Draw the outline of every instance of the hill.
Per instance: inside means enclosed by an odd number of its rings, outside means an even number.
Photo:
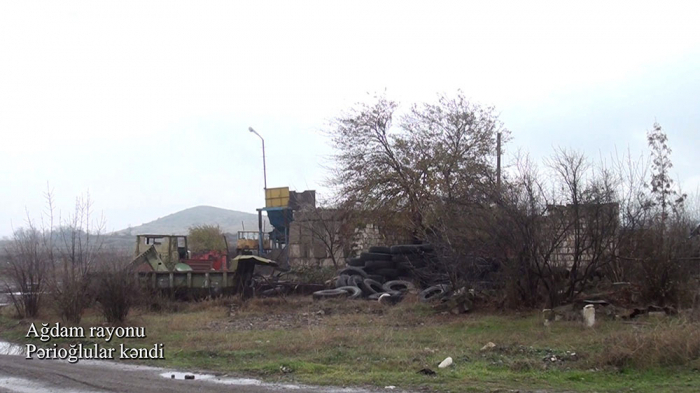
[[[241,230],[245,227],[245,230],[257,230],[258,226],[258,218],[257,214],[248,213],[209,206],[198,206],[180,211],[138,226],[117,231],[113,234],[122,235],[128,235],[133,236],[139,234],[167,234],[186,235],[191,226],[202,225],[216,225],[220,226],[223,232],[234,234]],[[265,215],[263,215],[263,223],[265,230],[269,231],[271,227]]]

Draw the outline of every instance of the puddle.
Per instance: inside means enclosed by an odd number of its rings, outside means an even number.
[[[218,376],[211,374],[202,374],[173,371],[161,372],[160,377],[176,380],[191,380],[184,377],[187,376],[194,376],[194,381],[201,380],[214,383],[237,386],[258,386],[289,390],[301,389],[301,386],[288,384],[265,383],[259,380],[250,378],[238,378]]]
[[[24,355],[24,347],[19,345],[3,341],[0,341],[0,355]]]
[[[77,364],[92,367],[103,367],[125,371],[136,371],[157,373],[160,377],[180,381],[184,383],[194,381],[204,381],[208,383],[213,383],[232,386],[257,386],[275,391],[299,390],[303,387],[304,391],[324,393],[368,393],[368,390],[357,388],[326,387],[264,382],[258,379],[229,377],[225,375],[206,374],[176,371],[157,367],[131,364],[102,360],[82,360]],[[19,378],[6,378],[0,377],[0,391],[4,388],[19,392],[38,392],[47,391],[46,386]],[[0,340],[0,355],[25,355],[25,347]],[[185,379],[185,375],[194,375],[194,380]],[[70,390],[70,392],[82,393],[86,391],[78,391]],[[54,391],[62,393],[65,391],[60,389]]]
[[[65,393],[96,393],[98,392],[83,390],[77,390],[73,388],[69,389],[56,388],[56,387],[47,385],[23,378],[7,377],[0,377],[0,389],[13,392],[22,393],[35,393],[42,392]]]

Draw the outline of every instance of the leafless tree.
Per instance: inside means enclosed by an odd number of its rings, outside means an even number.
[[[35,224],[28,211],[26,227],[15,230],[10,241],[3,251],[4,266],[2,266],[2,281],[19,318],[36,317],[42,304],[42,300],[47,289],[54,258],[54,205],[51,190],[47,189],[44,195],[46,202],[47,210],[41,217],[39,227]]]
[[[47,243],[48,235],[41,230],[35,227],[33,223],[29,220],[27,227],[15,231],[7,246],[4,250],[4,263],[2,274],[4,287],[19,317],[36,317],[40,309],[42,299],[47,286],[47,279],[50,267]]]
[[[55,252],[57,257],[54,263],[54,269],[49,284],[57,310],[63,319],[75,323],[79,323],[86,308],[90,306],[94,300],[94,296],[90,292],[91,288],[92,274],[103,246],[102,233],[104,226],[104,220],[93,221],[92,202],[89,195],[76,198],[74,210],[66,219],[62,221],[58,231],[59,240]]]

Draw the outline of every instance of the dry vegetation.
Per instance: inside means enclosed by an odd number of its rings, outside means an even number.
[[[542,325],[540,312],[510,313],[481,313],[466,315],[436,314],[430,307],[411,298],[393,308],[365,301],[313,301],[307,297],[257,299],[244,304],[228,299],[188,303],[171,303],[161,299],[160,312],[138,307],[127,320],[129,325],[146,327],[148,338],[126,342],[131,345],[165,344],[167,360],[162,365],[259,376],[265,379],[339,385],[394,385],[401,388],[449,391],[509,389],[552,389],[556,391],[616,391],[633,388],[637,391],[650,391],[653,385],[657,391],[698,391],[700,378],[694,371],[700,349],[700,327],[683,319],[646,319],[633,323],[602,319],[594,329],[586,329],[577,321],[557,321],[548,330]],[[29,321],[18,323],[5,312],[0,325],[0,336],[21,341]],[[96,310],[88,310],[81,324],[86,327],[101,324],[103,319]],[[456,363],[448,369],[438,369],[437,364],[449,355]],[[424,367],[438,372],[434,377],[417,373]],[[480,348],[489,342],[496,343],[496,348],[484,351]],[[40,321],[53,321],[56,315],[39,316]]]

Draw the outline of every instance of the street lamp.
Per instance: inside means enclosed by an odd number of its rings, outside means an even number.
[[[264,179],[264,187],[265,191],[267,189],[266,176],[266,172],[265,153],[265,148],[264,139],[251,127],[249,127],[249,132],[253,133],[259,137],[261,139],[262,143],[263,159]]]

